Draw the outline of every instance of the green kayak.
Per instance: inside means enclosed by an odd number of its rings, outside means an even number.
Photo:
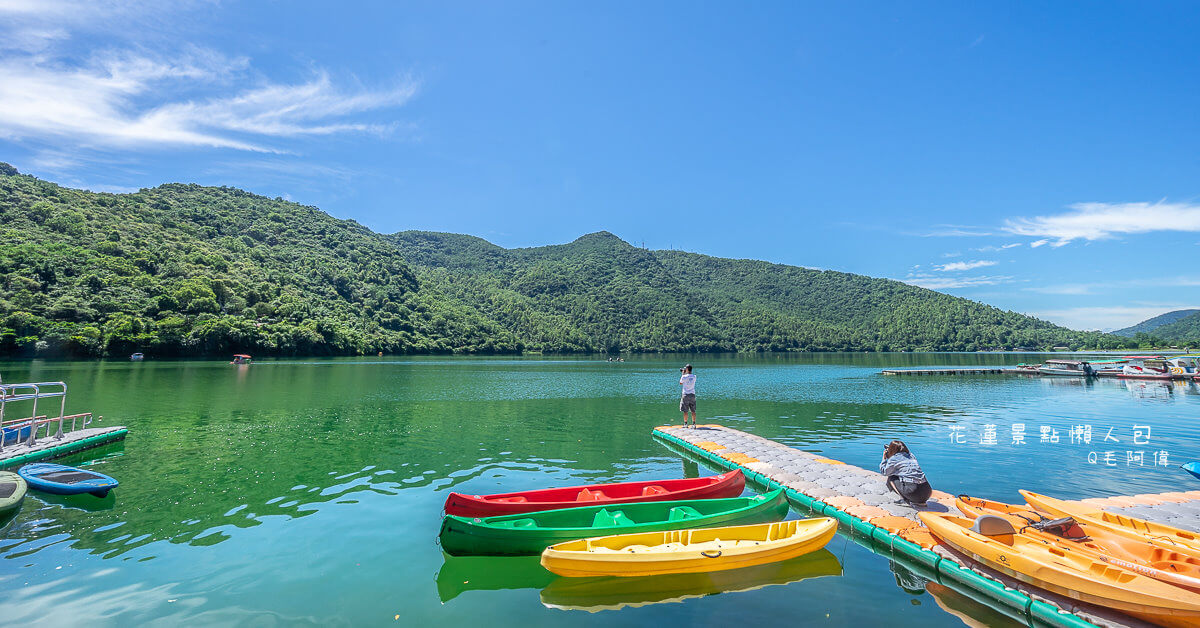
[[[766,494],[750,497],[653,502],[571,508],[482,518],[472,518],[446,515],[439,536],[443,550],[452,555],[518,555],[539,554],[549,545],[569,540],[607,535],[774,522],[781,520],[788,514],[789,505],[781,489]]]
[[[19,510],[27,491],[27,485],[24,479],[15,473],[0,471],[0,520],[4,520],[10,515]]]

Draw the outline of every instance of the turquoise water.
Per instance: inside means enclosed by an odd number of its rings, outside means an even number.
[[[535,558],[448,558],[435,545],[442,502],[449,489],[472,493],[712,473],[666,449],[649,436],[653,426],[677,422],[678,366],[684,359],[697,365],[700,421],[722,423],[860,466],[874,467],[885,442],[899,437],[909,444],[937,489],[1015,502],[1019,487],[1068,498],[1200,488],[1178,465],[1197,456],[1200,390],[1194,385],[993,376],[883,377],[883,367],[1013,364],[1036,356],[981,354],[806,355],[802,356],[628,358],[620,364],[587,359],[385,358],[271,361],[238,368],[222,362],[0,362],[4,382],[66,380],[71,387],[68,411],[91,411],[132,431],[128,441],[69,459],[93,465],[123,482],[109,499],[29,497],[18,517],[0,531],[0,623],[252,625],[434,625],[469,622],[525,626],[761,622],[959,626],[959,613],[991,626],[1006,622],[985,607],[922,581],[841,535],[821,553],[767,569],[722,575],[627,581],[561,579],[542,571]],[[1091,443],[1071,442],[1071,427],[1091,425]],[[1025,445],[1012,445],[1012,425],[1025,423]],[[1057,431],[1058,442],[1040,442],[1043,425]],[[997,444],[979,443],[994,425]],[[1141,465],[1128,453],[1144,451]]]

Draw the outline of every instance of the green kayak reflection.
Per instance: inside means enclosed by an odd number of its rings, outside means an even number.
[[[687,599],[723,593],[750,591],[773,585],[783,585],[807,579],[828,576],[841,576],[842,568],[836,556],[826,548],[788,561],[734,570],[703,573],[634,577],[556,578],[541,591],[541,602],[549,608],[595,612],[664,603],[681,602]]]
[[[541,589],[559,577],[540,566],[540,556],[466,556],[456,557],[443,553],[444,562],[436,577],[438,593],[442,603],[446,603],[465,592],[474,590],[487,591],[514,589]]]

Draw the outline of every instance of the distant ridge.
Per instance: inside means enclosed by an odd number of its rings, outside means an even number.
[[[1176,322],[1193,315],[1200,314],[1200,309],[1182,309],[1165,313],[1148,319],[1129,327],[1113,331],[1112,334],[1127,337],[1132,337],[1139,333],[1154,333],[1159,328]]]
[[[126,194],[97,193],[62,187],[0,166],[0,356],[127,356],[136,350],[150,357],[220,355],[357,355],[383,353],[517,354],[521,353],[973,350],[1027,348],[1127,348],[1137,343],[1117,336],[1071,330],[1031,317],[891,280],[754,261],[635,247],[606,231],[585,235],[567,244],[509,250],[473,236],[412,231],[384,236],[352,220],[338,220],[314,207],[264,197],[234,188],[171,183]]]

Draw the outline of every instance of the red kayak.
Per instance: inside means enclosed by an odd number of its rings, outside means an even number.
[[[485,517],[593,505],[604,503],[618,504],[640,502],[727,498],[740,496],[745,486],[745,479],[740,469],[719,475],[700,478],[661,480],[579,486],[487,495],[466,495],[455,492],[449,494],[444,507],[446,514],[468,517]]]

